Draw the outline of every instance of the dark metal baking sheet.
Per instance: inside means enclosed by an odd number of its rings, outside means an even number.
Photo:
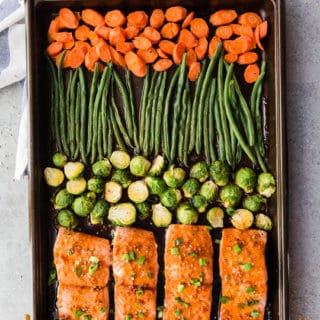
[[[49,212],[49,197],[48,190],[44,184],[42,174],[43,168],[48,164],[52,148],[49,135],[49,80],[44,56],[43,54],[47,44],[47,30],[49,22],[53,15],[57,13],[62,6],[77,10],[87,7],[95,8],[104,12],[111,8],[118,8],[128,11],[138,9],[149,11],[156,7],[166,7],[179,4],[186,6],[188,10],[193,10],[201,15],[206,15],[214,10],[225,8],[234,8],[240,13],[246,11],[255,11],[268,20],[270,29],[266,42],[266,58],[268,67],[264,94],[265,100],[266,135],[268,148],[267,157],[267,164],[270,170],[277,177],[277,192],[270,205],[272,212],[274,227],[270,234],[267,249],[267,256],[269,285],[266,320],[283,320],[288,319],[287,289],[287,266],[286,221],[285,209],[286,203],[286,181],[284,91],[284,67],[283,63],[284,49],[284,34],[282,14],[284,4],[277,0],[227,0],[197,1],[172,1],[112,0],[108,1],[94,0],[63,1],[58,0],[26,0],[27,14],[28,82],[30,131],[29,144],[29,207],[33,254],[33,290],[34,320],[53,320],[55,311],[54,304],[55,290],[47,286],[48,269],[52,261],[52,250],[54,238],[56,232],[54,221]],[[213,319],[217,319],[217,312],[220,281],[216,272],[215,277],[213,304]],[[159,247],[163,249],[163,234],[153,228],[157,236]],[[215,246],[215,266],[217,271],[218,257],[218,246]],[[219,233],[214,232],[213,237],[218,237]]]

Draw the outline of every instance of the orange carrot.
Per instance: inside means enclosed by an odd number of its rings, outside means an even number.
[[[46,51],[49,56],[53,57],[60,53],[62,51],[63,47],[63,43],[58,41],[57,41],[50,43],[51,44],[47,47]]]
[[[132,39],[139,34],[140,30],[138,27],[132,26],[127,26],[129,27],[125,28],[125,32],[127,40],[128,39]]]
[[[264,51],[264,48],[260,40],[260,26],[259,24],[256,28],[254,33],[255,37],[255,41],[257,45],[260,49],[260,50]]]
[[[238,15],[237,14],[235,10],[227,9],[229,10],[221,10],[217,11],[211,15],[209,19],[210,23],[214,26],[218,26],[222,25],[229,24],[236,19]]]
[[[81,66],[83,63],[85,59],[85,56],[86,54],[82,48],[78,46],[79,47],[74,47],[70,52],[69,60],[69,64],[71,68],[75,69]]]
[[[105,18],[105,22],[107,26],[112,27],[120,27],[124,25],[126,21],[126,17],[122,12],[122,11],[115,9],[116,10],[112,10],[106,13]]]
[[[231,52],[235,54],[240,54],[249,51],[253,49],[255,45],[253,39],[250,37],[244,36],[240,36],[233,40],[225,40],[223,43],[224,49],[229,52]]]
[[[124,58],[121,53],[120,53],[117,51],[111,46],[109,46],[109,48],[111,55],[111,59],[114,64],[115,62],[115,64],[125,68],[126,67],[126,63]]]
[[[175,64],[181,64],[184,52],[185,52],[186,48],[184,44],[180,42],[176,44],[173,51],[172,57]]]
[[[161,33],[162,37],[169,39],[173,39],[175,37],[179,34],[180,28],[178,24],[173,22],[169,22],[165,24],[164,24],[162,28],[161,29]]]
[[[247,66],[244,72],[244,78],[247,83],[253,83],[258,79],[260,71],[259,66],[256,64],[251,64]]]
[[[128,53],[128,52],[133,50],[134,48],[134,44],[130,42],[118,42],[116,45],[116,50],[124,54]]]
[[[189,13],[184,20],[181,26],[182,29],[184,29],[188,27],[189,27],[190,24],[194,17],[194,13],[193,11]]]
[[[221,39],[217,36],[213,36],[209,44],[208,53],[209,57],[211,58],[214,54],[218,45],[221,41]],[[223,42],[229,41],[231,40],[227,40]]]
[[[217,27],[215,34],[222,39],[229,39],[232,35],[233,34],[232,27],[229,25],[225,25],[227,26],[221,26]]]
[[[110,48],[107,43],[103,39],[99,39],[99,40],[96,46],[96,50],[99,57],[103,62],[108,63],[110,60],[111,62],[111,53],[109,48]]]
[[[196,37],[200,38],[204,37],[208,37],[209,33],[209,28],[207,23],[204,19],[200,18],[194,18],[191,22],[191,31]]]
[[[241,14],[238,19],[238,23],[241,24],[249,24],[252,28],[256,28],[257,25],[261,23],[262,23],[262,21],[261,17],[257,14],[253,12],[247,12],[242,14]]]
[[[197,56],[197,59],[200,60],[204,59],[207,52],[208,46],[208,42],[207,38],[201,38],[198,40],[198,44],[195,48],[195,52]]]
[[[138,36],[133,39],[133,43],[136,49],[142,49],[146,50],[152,47],[152,44],[148,38],[142,36]]]
[[[140,29],[141,30],[146,27],[146,26],[148,22],[148,18],[147,14],[143,11],[135,11],[128,14],[127,19],[127,26],[134,26]]]
[[[161,40],[159,43],[159,47],[165,54],[169,54],[171,55],[173,54],[174,46],[175,48],[175,43],[169,40]]]
[[[224,56],[224,60],[228,63],[230,64],[237,61],[238,55],[230,52],[226,53]]]
[[[232,31],[234,35],[238,35],[239,37],[240,33],[241,25],[239,24],[237,24],[233,23],[235,24],[230,24],[230,25],[232,29]]]
[[[254,34],[252,28],[249,24],[243,24],[242,26],[241,24],[240,31],[240,35],[243,36],[247,36],[253,38],[254,38]]]
[[[125,30],[121,27],[114,27],[110,32],[109,37],[109,41],[111,45],[116,46],[117,43],[120,42],[125,42],[126,40],[126,35]]]
[[[154,9],[151,14],[150,19],[150,26],[154,28],[160,28],[164,23],[165,19],[165,15],[162,9]]]
[[[76,16],[70,9],[66,8],[61,8],[59,11],[59,16],[61,20],[65,27],[71,29],[75,29],[78,27],[79,23],[79,21]]]
[[[190,48],[187,50],[186,57],[186,65],[189,66],[194,62],[198,61],[197,60],[197,56],[194,50],[195,49]]]
[[[104,23],[104,18],[101,14],[96,11],[92,9],[84,9],[83,11],[82,9],[81,16],[82,20],[88,25],[95,27]]]
[[[157,59],[158,55],[157,51],[152,47],[150,48],[145,50],[143,49],[138,49],[137,51],[137,55],[141,58],[147,63],[152,63]]]
[[[59,32],[52,34],[52,38],[56,41],[59,41],[64,43],[69,42],[73,40],[73,36],[71,32]]]
[[[63,62],[62,66],[63,68],[67,68],[71,65],[69,65],[69,61],[70,51],[66,51]],[[58,66],[63,52],[60,52],[59,54],[54,57],[56,65]]]
[[[71,41],[63,43],[63,47],[65,50],[69,50],[73,48],[75,44],[75,40],[73,38]]]
[[[170,22],[178,22],[184,20],[187,14],[187,10],[184,7],[180,6],[172,6],[167,9],[165,13],[165,18]]]
[[[158,59],[153,65],[153,69],[160,72],[164,71],[170,68],[173,64],[172,60],[168,59]]]
[[[81,48],[81,49],[84,53],[85,55],[87,52],[91,47],[91,46],[88,42],[82,41],[75,41],[75,47],[80,48]]]
[[[183,43],[186,47],[187,48],[193,48],[197,46],[198,45],[198,41],[194,34],[190,32],[190,31],[186,29],[182,29],[179,35],[179,37],[178,42],[179,42]]]
[[[110,33],[112,29],[113,28],[108,27],[104,25],[100,25],[96,27],[95,30],[94,30],[97,35],[105,40],[109,40]]]
[[[152,44],[158,43],[161,39],[161,34],[154,28],[149,26],[145,28],[143,32],[143,36],[144,36],[150,40]]]
[[[95,64],[99,61],[99,57],[97,51],[96,52],[96,47],[91,47],[88,51],[86,55],[85,56],[85,65],[88,70],[93,71],[94,71]]]
[[[201,64],[198,62],[193,62],[189,67],[188,77],[190,81],[195,82],[198,78],[200,74],[201,70]]]
[[[97,44],[100,38],[94,31],[90,31],[89,33],[89,37],[88,37],[92,46],[98,45]]]
[[[129,70],[134,74],[139,77],[143,77],[146,75],[147,69],[146,64],[143,59],[140,58],[137,54],[132,51],[131,51],[126,54],[125,55],[125,61]]]
[[[237,63],[241,65],[245,65],[252,64],[256,62],[257,62],[258,58],[258,54],[254,52],[247,52],[243,53],[238,56]]]
[[[259,33],[259,38],[262,39],[265,37],[266,37],[268,30],[268,23],[266,19],[265,21],[264,21],[260,24],[259,25],[260,32]]]
[[[82,41],[86,41],[88,39],[90,32],[91,31],[89,27],[85,25],[80,25],[75,31],[75,39]]]
[[[169,58],[167,54],[159,48],[156,49],[156,50],[159,57],[162,58],[166,59]]]

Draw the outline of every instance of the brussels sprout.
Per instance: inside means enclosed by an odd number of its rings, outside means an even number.
[[[162,178],[158,177],[147,177],[144,179],[149,189],[151,195],[160,195],[166,188],[167,187],[165,182]]]
[[[224,224],[224,212],[222,208],[218,207],[212,207],[207,213],[207,220],[213,228],[223,228]]]
[[[170,188],[166,190],[160,195],[160,200],[161,204],[168,208],[175,208],[178,204],[182,198],[182,196],[180,190],[174,188]]]
[[[142,156],[136,156],[132,158],[130,164],[130,170],[131,174],[136,175],[134,176],[142,177],[146,176],[148,171],[150,168],[151,164],[149,160]]]
[[[151,204],[147,202],[143,202],[141,203],[136,203],[136,207],[138,211],[138,215],[140,220],[144,220],[150,216],[151,212]]]
[[[146,184],[143,180],[139,180],[132,183],[128,188],[128,196],[130,200],[136,203],[140,203],[146,201],[149,195],[149,190]]]
[[[84,164],[80,162],[67,162],[64,167],[64,172],[66,177],[70,180],[76,179],[81,176],[85,168]]]
[[[86,196],[86,198],[94,204],[96,201],[96,194],[94,192],[90,191],[91,192],[87,192],[85,196]]]
[[[242,167],[244,168],[240,168],[235,174],[235,184],[237,185],[245,191],[245,193],[251,193],[254,191],[256,184],[256,180],[257,180],[255,171],[253,169],[246,167]]]
[[[87,184],[88,186],[88,190],[89,190],[96,193],[100,193],[104,191],[105,184],[104,180],[100,177],[93,177],[89,179]]]
[[[67,162],[67,156],[63,154],[58,152],[59,153],[55,153],[52,158],[52,161],[55,166],[59,168],[63,168]]]
[[[212,163],[209,168],[210,175],[214,182],[219,186],[224,186],[228,184],[230,176],[230,169],[229,165],[225,162],[220,160],[217,160]]]
[[[199,213],[203,213],[205,212],[208,205],[208,203],[205,197],[201,195],[194,195],[192,198],[191,202],[193,207],[196,208]]]
[[[106,157],[105,159],[95,162],[92,166],[92,171],[94,175],[101,177],[107,177],[110,175],[112,168],[112,167],[108,159]]]
[[[95,204],[92,211],[90,213],[90,220],[91,224],[95,225],[97,224],[101,224],[103,223],[103,219],[107,214],[109,208],[109,204],[105,201],[101,199],[100,198]]]
[[[209,176],[208,172],[208,168],[207,164],[203,161],[196,163],[191,167],[190,172],[190,177],[198,179],[201,183],[205,181],[208,177]]]
[[[261,210],[262,206],[266,203],[266,199],[261,196],[262,195],[256,194],[251,194],[253,195],[248,195],[243,201],[243,207],[253,212],[257,212]]]
[[[276,190],[276,185],[275,178],[269,173],[260,173],[258,177],[257,189],[258,193],[268,198],[272,196],[272,195]]]
[[[262,229],[266,231],[270,231],[272,228],[272,222],[270,218],[267,215],[260,213],[255,216],[255,224],[257,228]]]
[[[85,191],[87,187],[87,183],[85,179],[82,177],[72,180],[69,180],[66,184],[66,188],[68,192],[74,195],[79,195]]]
[[[185,197],[188,198],[192,198],[192,196],[196,194],[199,190],[200,188],[200,181],[195,178],[190,178],[186,180],[182,187],[183,192]]]
[[[220,195],[221,204],[226,208],[232,208],[236,206],[240,203],[243,193],[241,188],[238,186],[233,184],[229,184],[221,188]]]
[[[110,181],[105,184],[105,200],[109,202],[110,203],[116,203],[121,199],[122,195],[122,187],[119,183],[112,181]]]
[[[200,192],[199,190],[200,195],[204,196],[209,203],[211,203],[215,201],[218,195],[219,190],[218,187],[213,181],[209,180],[208,180],[201,185]]]
[[[231,222],[234,227],[241,230],[247,229],[251,227],[254,221],[254,216],[252,212],[246,209],[236,209],[234,213],[231,218]]]
[[[89,215],[92,210],[94,206],[94,203],[95,197],[93,197],[92,192],[87,192],[89,193],[80,196],[75,199],[72,204],[72,208],[74,212],[78,215],[83,217]]]
[[[177,211],[177,218],[180,223],[185,224],[193,224],[197,223],[198,219],[198,214],[196,210],[190,205],[187,203],[182,203],[178,206]]]
[[[64,180],[64,176],[63,172],[60,169],[48,167],[44,169],[44,177],[47,184],[48,185],[52,187],[57,187],[61,185]]]
[[[176,169],[172,164],[169,169],[165,173],[164,171],[163,178],[164,180],[167,185],[172,188],[176,188],[181,187],[185,179],[186,173],[184,169],[177,167]]]
[[[171,224],[172,218],[172,213],[164,206],[160,203],[152,205],[152,220],[155,226],[158,227],[167,227]]]
[[[159,155],[153,160],[153,161],[150,169],[148,173],[148,175],[153,176],[157,176],[161,175],[162,171],[164,170],[165,164],[165,160],[163,156]]]
[[[69,193],[66,189],[61,189],[56,195],[54,201],[54,208],[58,210],[61,209],[66,208],[72,204],[74,198],[73,195]]]
[[[129,167],[131,158],[130,159],[130,155],[127,152],[118,150],[117,151],[113,151],[113,152],[110,157],[110,161],[113,166],[118,169],[125,169]]]
[[[60,210],[57,216],[57,220],[60,225],[65,228],[72,229],[76,228],[76,227],[78,224],[78,220],[75,216],[72,211],[67,209]]]
[[[120,184],[124,189],[128,188],[129,186],[132,182],[132,178],[129,171],[117,169],[117,170],[114,171],[112,175],[111,180],[116,182]]]
[[[113,225],[120,226],[129,226],[135,222],[136,220],[136,210],[135,206],[131,203],[130,202],[126,202],[124,203],[120,203],[110,207],[109,210],[108,214],[108,218],[111,222]]]

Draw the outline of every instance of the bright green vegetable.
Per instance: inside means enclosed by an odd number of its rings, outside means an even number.
[[[72,204],[72,208],[75,213],[76,214],[83,217],[89,215],[90,213],[93,209],[95,201],[95,195],[93,192],[89,192],[76,198],[75,199]]]
[[[174,167],[174,165],[171,165],[169,169],[170,170],[165,171],[163,175],[163,178],[165,182],[168,186],[172,188],[176,188],[181,187],[185,179],[186,175],[186,173],[184,169],[178,167]]]
[[[207,220],[213,228],[223,228],[224,224],[224,212],[222,208],[218,207],[213,207],[215,208],[211,208],[207,213]]]
[[[104,191],[105,183],[103,179],[104,178],[98,177],[93,177],[89,179],[87,183],[87,187],[89,191],[92,191],[96,193],[100,193]]]
[[[132,158],[130,164],[130,170],[131,174],[136,175],[134,176],[142,177],[146,176],[147,173],[150,168],[151,164],[149,160],[142,156],[136,156]]]
[[[121,199],[122,195],[122,187],[119,183],[112,181],[108,181],[105,185],[105,200],[110,203],[116,203]]]
[[[164,206],[160,203],[152,205],[152,220],[155,226],[158,227],[167,227],[171,224],[172,218],[172,213]]]
[[[144,135],[145,129],[145,116],[148,98],[149,84],[149,80],[150,74],[149,67],[147,67],[147,73],[144,79],[143,90],[143,92],[140,107],[140,124],[139,145],[142,150],[143,144]]]
[[[205,197],[201,195],[194,195],[191,201],[194,208],[196,208],[199,213],[203,213],[205,212],[208,205],[208,203]]]
[[[228,164],[224,161],[218,160],[212,163],[209,168],[210,175],[214,182],[219,186],[224,186],[228,184],[230,176],[230,168]]]
[[[271,219],[267,215],[260,213],[255,216],[255,226],[260,229],[262,229],[266,231],[270,231],[272,228],[272,223]]]
[[[103,220],[104,218],[107,214],[109,208],[109,204],[105,201],[101,199],[100,198],[95,204],[92,211],[90,213],[90,220],[91,224],[95,225],[98,224],[103,224]]]
[[[78,220],[75,216],[72,211],[67,209],[62,209],[64,210],[60,210],[57,216],[57,220],[60,225],[65,228],[72,229],[76,228],[76,227],[78,224]]]
[[[90,276],[94,275],[99,268],[99,261],[100,261],[98,257],[94,256],[90,256],[89,260],[90,264],[89,267],[88,272]],[[90,320],[91,319],[91,315],[89,318],[86,319]]]
[[[63,168],[67,162],[67,156],[59,152],[58,152],[54,154],[52,158],[52,161],[55,166],[59,168]]]
[[[64,171],[65,175],[69,180],[76,179],[81,176],[85,168],[84,164],[80,162],[68,162],[64,167]]]
[[[175,208],[179,203],[182,198],[182,196],[180,190],[175,188],[170,188],[166,190],[160,195],[160,200],[161,204],[168,208]]]
[[[210,203],[214,202],[217,198],[219,190],[218,187],[213,181],[209,180],[208,180],[201,185],[200,192],[199,190],[200,195],[204,196],[209,203]]]
[[[63,172],[60,169],[48,167],[44,169],[44,177],[47,184],[52,187],[57,187],[61,185],[62,184],[64,180],[64,176]]]
[[[198,162],[193,165],[190,170],[190,177],[198,179],[201,183],[205,181],[208,177],[209,176],[208,167],[205,161],[200,161],[202,162]]]
[[[132,182],[132,178],[129,171],[117,169],[117,170],[114,171],[112,175],[111,180],[116,182],[120,184],[124,189],[128,188],[129,186]]]
[[[153,161],[150,169],[148,173],[148,175],[153,176],[157,176],[161,175],[164,169],[165,165],[165,160],[163,156],[159,155],[155,157]]]
[[[105,159],[95,162],[92,166],[92,170],[93,174],[99,177],[107,177],[110,175],[112,168],[112,167],[108,159],[105,158]]]
[[[66,189],[61,189],[56,195],[54,201],[54,208],[58,210],[61,209],[66,208],[72,204],[74,198],[73,195],[69,193]]]
[[[251,227],[254,221],[254,216],[252,212],[246,209],[236,209],[234,213],[231,218],[231,222],[234,227],[238,229],[243,230],[247,229]]]
[[[237,185],[244,190],[245,193],[251,193],[254,191],[256,184],[257,179],[255,171],[252,169],[247,167],[243,167],[236,171],[235,176],[235,184]]]
[[[135,206],[131,203],[127,202],[123,203],[120,203],[110,207],[108,214],[108,218],[111,222],[113,225],[120,226],[129,226],[135,222],[136,220],[136,210]]]
[[[221,204],[226,208],[232,208],[236,206],[240,203],[243,193],[241,188],[238,186],[233,184],[229,184],[221,188],[220,192],[220,196]]]
[[[113,166],[118,169],[125,169],[129,167],[131,158],[130,159],[130,155],[127,152],[118,150],[116,150],[111,154],[110,161]]]
[[[75,195],[79,195],[83,193],[86,190],[87,186],[87,181],[82,177],[72,180],[69,180],[66,184],[66,188],[69,193]]]
[[[144,179],[144,180],[146,183],[150,192],[150,194],[155,195],[159,195],[164,192],[164,191],[167,187],[165,182],[162,178],[158,177],[153,177],[149,176]]]
[[[143,202],[141,203],[136,203],[136,207],[138,211],[138,215],[140,220],[144,220],[150,216],[151,212],[151,204],[147,202]]]
[[[146,184],[143,180],[139,180],[130,184],[128,188],[128,196],[130,200],[136,203],[141,203],[145,201],[146,201],[149,196],[149,190]]]
[[[200,182],[195,178],[190,178],[186,180],[183,185],[182,188],[184,195],[187,198],[191,198],[199,191],[200,187]]]
[[[267,200],[260,195],[258,194],[251,194],[253,195],[249,195],[243,199],[243,207],[253,212],[257,212],[261,210],[262,206],[266,203]]]
[[[177,218],[180,223],[185,224],[193,224],[197,223],[198,219],[198,214],[196,210],[190,205],[187,203],[182,203],[178,206],[177,211]]]
[[[258,193],[268,198],[272,196],[272,195],[276,190],[276,184],[275,179],[271,173],[260,173],[257,180],[257,189]]]

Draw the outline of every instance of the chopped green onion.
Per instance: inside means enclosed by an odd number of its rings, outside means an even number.
[[[106,308],[105,307],[101,307],[100,309],[100,313],[102,313],[106,312]]]
[[[69,257],[70,256],[74,253],[72,249],[69,249],[68,252]]]
[[[131,320],[132,319],[132,315],[128,314],[127,314],[125,318],[125,320]]]
[[[254,318],[258,318],[260,314],[259,311],[255,310],[251,312],[251,317]]]
[[[178,317],[182,314],[182,311],[179,309],[178,309],[176,310],[175,310],[174,314],[177,318]]]
[[[99,268],[99,263],[92,263],[89,265],[89,269],[88,272],[91,277]]]
[[[178,292],[180,292],[180,293],[184,291],[185,287],[183,284],[179,284],[178,287]]]
[[[85,320],[91,320],[92,316],[90,315],[86,315],[82,318]]]
[[[196,278],[192,278],[190,281],[190,282],[193,286],[200,287],[202,283],[201,279]]]
[[[179,248],[175,247],[173,248],[171,248],[171,254],[176,255],[178,255],[180,253]]]
[[[252,263],[248,263],[244,264],[244,270],[247,272],[251,271],[252,267],[253,267]]]
[[[130,251],[129,254],[130,261],[134,261],[135,259],[135,253],[132,251]]]
[[[246,302],[247,306],[251,307],[249,306],[253,306],[259,304],[259,300],[247,300],[247,304]]]
[[[189,254],[190,257],[196,257],[199,255],[195,252],[191,252],[193,253]]]
[[[48,284],[49,286],[53,284],[55,281],[57,277],[57,274],[56,269],[52,269],[49,271]]]
[[[75,319],[80,319],[80,318],[84,313],[84,311],[80,310],[76,310],[75,313]]]
[[[144,318],[144,316],[143,312],[139,311],[138,314],[139,319],[140,318]]]
[[[140,266],[141,265],[145,262],[146,258],[142,256],[138,258],[137,262]]]
[[[220,298],[220,302],[223,304],[227,304],[229,302],[229,298],[226,296],[221,296]]]
[[[146,274],[148,279],[153,279],[153,274],[151,272],[147,272]]]
[[[237,244],[233,246],[233,249],[235,253],[240,254],[242,250],[241,246],[238,244]]]
[[[158,312],[157,317],[159,318],[163,318],[163,314],[164,306],[158,306],[157,309]]]
[[[207,261],[203,258],[200,258],[199,261],[199,265],[202,266],[207,266],[208,265]]]
[[[179,297],[175,297],[175,301],[180,304],[182,304],[185,306],[183,307],[189,308],[190,306],[190,304],[189,303],[184,301]]]
[[[140,289],[139,289],[137,290],[136,291],[136,296],[142,296],[144,294],[144,290]]]
[[[179,239],[174,240],[174,245],[177,246],[178,246],[183,243],[183,239],[181,238],[177,238]]]
[[[125,253],[125,255],[124,253],[122,257],[125,262],[129,262],[130,260],[129,254],[127,253]]]
[[[220,244],[221,240],[222,239],[214,239],[214,243],[216,244]]]
[[[130,274],[130,279],[133,280],[136,278],[136,274]]]
[[[253,287],[248,287],[245,292],[245,293],[250,294],[254,292],[255,292],[255,288]]]

